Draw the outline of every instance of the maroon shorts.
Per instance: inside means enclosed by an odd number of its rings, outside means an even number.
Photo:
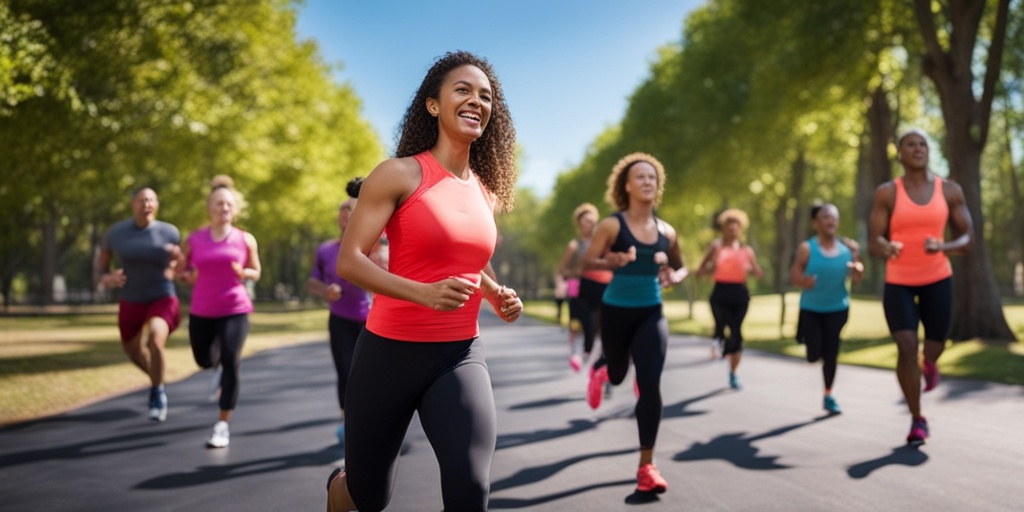
[[[172,295],[147,303],[138,303],[120,300],[119,305],[118,322],[122,343],[127,343],[139,333],[150,318],[157,317],[164,319],[169,327],[169,333],[175,331],[181,320],[179,299]]]

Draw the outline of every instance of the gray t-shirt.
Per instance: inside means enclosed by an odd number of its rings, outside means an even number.
[[[124,271],[126,278],[125,286],[120,290],[119,297],[126,301],[138,303],[148,303],[164,297],[175,295],[174,283],[164,274],[170,260],[170,254],[163,248],[167,244],[180,244],[180,232],[174,225],[156,220],[144,228],[139,227],[133,219],[127,219],[112,226],[103,237],[101,244],[102,250],[111,250]]]

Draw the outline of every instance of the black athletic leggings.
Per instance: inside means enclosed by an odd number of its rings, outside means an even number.
[[[580,277],[580,288],[578,297],[570,299],[570,319],[575,319],[580,322],[584,339],[584,353],[588,354],[592,352],[595,340],[600,328],[600,316],[602,297],[607,284]]]
[[[848,308],[837,312],[822,313],[801,309],[799,314],[798,327],[798,337],[806,347],[806,358],[808,362],[815,362],[821,359],[823,363],[823,376],[825,389],[831,389],[833,385],[837,367],[841,330],[848,320]]]
[[[490,379],[482,348],[478,339],[452,342],[403,342],[380,337],[364,328],[357,341],[346,399],[346,422],[345,439],[348,488],[359,511],[379,511],[386,507],[390,500],[400,450],[413,414],[418,413],[424,431],[439,462],[443,505],[446,512],[487,510],[490,468],[496,444],[496,414]]]
[[[328,323],[331,353],[337,375],[337,395],[340,409],[345,410],[345,394],[357,338],[365,325],[365,323],[347,319],[331,314]]]
[[[741,326],[747,312],[750,299],[748,290],[745,284],[739,283],[728,283],[716,282],[709,300],[715,321],[714,337],[724,341],[723,355],[740,352],[743,348],[742,344],[743,340]],[[729,328],[729,337],[725,335],[725,328]]]
[[[661,305],[637,308],[625,308],[603,304],[601,320],[603,354],[610,382],[616,385],[623,381],[627,373],[631,358],[634,364],[639,395],[635,411],[638,428],[640,448],[654,448],[662,415],[663,406],[660,388],[660,381],[666,358],[668,335],[668,324],[663,315]]]
[[[242,350],[249,331],[249,319],[247,313],[213,318],[200,317],[190,313],[189,329],[190,343],[195,361],[201,368],[211,368],[221,364],[222,372],[220,384],[221,389],[219,404],[220,410],[234,410],[238,400],[240,384],[240,366]]]

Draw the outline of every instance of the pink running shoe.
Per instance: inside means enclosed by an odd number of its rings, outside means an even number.
[[[656,467],[652,464],[648,463],[640,467],[637,474],[637,486],[636,491],[643,493],[664,493],[668,487],[666,480],[660,474]]]
[[[607,368],[605,365],[594,371],[591,372],[591,376],[588,383],[586,396],[587,401],[591,408],[596,410],[600,406],[603,395],[603,384],[608,381]]]
[[[578,355],[574,354],[569,357],[569,363],[574,372],[578,373],[582,367],[582,358]]]
[[[926,439],[929,437],[929,427],[926,419],[922,415],[919,419],[913,420],[910,432],[907,437],[907,443],[913,446],[919,446],[924,444]]]
[[[922,365],[922,373],[924,378],[925,384],[923,391],[926,392],[933,390],[938,385],[940,378],[939,370],[936,363],[924,359]]]

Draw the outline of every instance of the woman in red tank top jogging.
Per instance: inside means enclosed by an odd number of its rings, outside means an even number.
[[[872,255],[887,259],[883,303],[887,324],[898,348],[897,377],[912,418],[911,430],[906,439],[910,445],[922,445],[929,434],[928,424],[921,411],[921,376],[925,380],[924,391],[934,389],[939,379],[937,361],[944,349],[952,312],[952,270],[946,253],[961,253],[969,250],[972,239],[972,221],[960,186],[928,171],[929,146],[924,133],[913,129],[898,138],[897,157],[905,171],[904,176],[884,183],[877,187],[869,220],[869,249]],[[924,326],[923,358],[919,361],[918,322]],[[952,239],[944,242],[947,223],[952,226]]]
[[[484,272],[498,240],[493,210],[512,206],[515,182],[515,132],[499,82],[488,62],[468,52],[453,52],[437,60],[426,75],[404,117],[395,158],[384,161],[366,177],[339,251],[337,270],[339,277],[376,294],[365,328],[357,340],[346,394],[345,471],[335,470],[328,479],[328,511],[354,510],[369,511],[383,510],[390,500],[399,452],[413,414],[417,413],[439,463],[444,510],[487,510],[490,466],[496,443],[496,412],[488,371],[479,339],[478,312],[484,299],[505,322],[519,318],[523,305],[513,290],[500,286]],[[387,233],[390,251],[389,270],[385,271],[367,257],[383,231]],[[424,509],[438,508],[424,503]]]

